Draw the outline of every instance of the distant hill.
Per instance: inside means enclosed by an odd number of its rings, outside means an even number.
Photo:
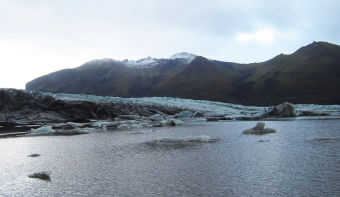
[[[90,61],[77,68],[58,71],[35,79],[26,84],[26,89],[39,91],[88,94],[125,97],[137,97],[162,96],[209,100],[227,102],[248,105],[275,105],[287,101],[294,103],[340,104],[340,46],[324,42],[315,42],[299,49],[291,55],[279,55],[270,60],[261,63],[241,64],[211,60],[203,57],[185,53],[176,54],[168,59],[147,58],[136,61],[119,61],[108,59]]]

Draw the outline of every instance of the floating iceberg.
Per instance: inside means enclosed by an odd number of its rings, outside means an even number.
[[[65,130],[61,130],[55,131],[57,130],[52,129],[52,126],[44,126],[36,129],[34,129],[29,133],[24,136],[57,136],[59,135],[64,136],[73,135],[88,134],[88,132],[83,131],[79,129]]]
[[[33,136],[48,135],[52,134],[56,132],[53,128],[52,130],[52,126],[42,126],[44,127],[40,127],[36,129],[34,129],[28,134],[26,135],[30,136]]]
[[[245,130],[243,133],[244,134],[251,134],[262,135],[270,133],[276,133],[276,130],[274,129],[269,128],[265,128],[265,123],[263,122],[258,122],[256,126],[250,129]]]

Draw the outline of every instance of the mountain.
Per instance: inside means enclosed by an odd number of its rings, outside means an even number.
[[[294,103],[340,104],[340,46],[325,42],[314,42],[289,55],[280,54],[272,59],[262,63],[242,64],[213,60],[187,53],[176,54],[167,59],[158,59],[150,57],[136,61],[127,60],[121,61],[110,59],[92,60],[77,68],[58,71],[35,79],[26,84],[26,89],[39,91],[88,94],[107,96],[132,97],[163,96],[218,101],[249,105],[275,105],[287,101]]]

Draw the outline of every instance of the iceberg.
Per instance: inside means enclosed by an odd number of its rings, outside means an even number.
[[[57,130],[52,129],[52,126],[42,126],[42,127],[35,129],[31,129],[33,130],[29,133],[24,135],[25,136],[66,136],[73,135],[88,134],[88,132],[77,129],[67,130],[61,130],[55,131]]]
[[[251,134],[262,135],[270,133],[276,133],[276,130],[274,129],[269,128],[265,128],[265,123],[263,122],[258,122],[256,126],[250,129],[245,130],[243,133],[244,134]]]
[[[43,126],[41,127],[40,127],[36,129],[32,129],[32,131],[28,134],[26,135],[29,136],[34,136],[45,135],[49,135],[55,133],[56,131],[52,129],[52,126]]]

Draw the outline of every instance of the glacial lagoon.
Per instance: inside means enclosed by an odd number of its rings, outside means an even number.
[[[256,121],[194,122],[188,123],[182,126],[174,127],[151,128],[132,130],[99,131],[85,135],[69,136],[48,136],[0,138],[0,196],[340,196],[340,119],[325,120],[292,120],[264,121],[269,128],[275,128],[277,132],[264,135],[242,135],[243,131],[256,125]],[[50,172],[50,181],[28,178],[29,174],[43,171]],[[40,154],[36,157],[28,157],[33,154]]]

